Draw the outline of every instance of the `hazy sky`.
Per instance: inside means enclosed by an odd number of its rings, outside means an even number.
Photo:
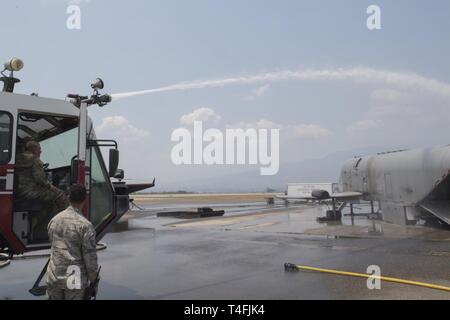
[[[281,128],[281,163],[289,163],[310,158],[320,158],[335,151],[370,146],[422,146],[447,144],[450,140],[450,2],[445,0],[423,1],[373,1],[227,0],[157,1],[141,0],[117,1],[111,0],[71,1],[57,0],[0,0],[2,10],[0,59],[6,60],[13,56],[21,57],[26,65],[20,76],[22,82],[16,89],[22,93],[38,92],[42,96],[62,98],[69,92],[89,94],[91,81],[99,76],[105,80],[107,93],[115,93],[152,89],[195,80],[204,81],[257,76],[259,80],[248,83],[236,81],[227,86],[177,91],[166,91],[116,101],[103,109],[92,109],[91,114],[100,137],[119,139],[122,153],[121,164],[130,178],[147,179],[156,176],[160,182],[160,190],[177,188],[177,181],[220,175],[250,168],[218,168],[176,167],[170,163],[170,151],[175,144],[169,140],[172,131],[193,119],[208,120],[210,126],[222,129],[229,126]],[[366,8],[372,4],[380,5],[382,12],[382,30],[369,31],[366,26]],[[68,3],[78,3],[81,9],[81,30],[69,30],[66,26]]]

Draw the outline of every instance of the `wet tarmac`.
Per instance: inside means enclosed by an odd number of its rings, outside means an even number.
[[[99,253],[99,260],[102,266],[102,277],[98,299],[303,299],[450,299],[450,292],[383,282],[381,290],[368,290],[365,279],[360,279],[308,272],[286,273],[284,269],[285,262],[317,267],[364,273],[371,264],[380,266],[382,275],[410,280],[450,286],[450,231],[420,226],[396,226],[359,216],[352,218],[346,215],[341,223],[318,224],[316,218],[324,215],[325,208],[296,205],[288,208],[281,204],[269,208],[263,202],[233,203],[217,203],[210,205],[214,210],[226,210],[225,217],[189,220],[182,220],[174,218],[157,218],[156,213],[162,210],[193,209],[198,206],[205,207],[204,203],[180,203],[144,205],[146,211],[138,211],[128,214],[113,232],[102,239],[109,247]],[[30,257],[12,261],[10,266],[0,270],[0,299],[37,299],[27,293],[46,261],[45,257]]]

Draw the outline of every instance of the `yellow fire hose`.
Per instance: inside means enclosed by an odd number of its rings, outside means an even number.
[[[384,281],[403,284],[416,286],[445,291],[450,292],[450,287],[445,286],[426,283],[407,280],[389,277],[379,276],[350,272],[312,267],[297,265],[286,263],[285,266],[286,271],[311,271],[332,274],[338,275],[355,277],[364,278],[369,279],[367,278],[378,279]]]

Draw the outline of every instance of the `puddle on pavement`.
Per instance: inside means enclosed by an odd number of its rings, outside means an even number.
[[[163,206],[159,203],[156,207],[148,206],[147,210],[140,212],[134,212],[116,225],[113,232],[120,232],[145,229],[150,230],[154,233],[159,229],[176,228],[209,228],[227,230],[254,231],[276,233],[280,233],[343,238],[409,238],[431,240],[450,240],[450,230],[443,228],[432,227],[424,225],[412,226],[404,226],[391,224],[359,215],[362,212],[356,212],[355,216],[349,216],[350,210],[344,210],[342,220],[338,222],[332,222],[318,223],[317,218],[325,216],[326,208],[303,205],[286,206],[266,206],[262,208],[260,203],[232,203],[228,205],[210,206],[215,208],[226,210],[225,217],[188,220],[182,220],[174,218],[156,218],[156,212],[162,210]],[[170,208],[180,208],[182,204],[172,204]]]

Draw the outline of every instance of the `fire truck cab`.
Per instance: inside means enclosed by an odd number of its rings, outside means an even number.
[[[25,146],[28,141],[38,141],[42,149],[41,158],[49,182],[64,192],[73,184],[78,183],[84,184],[88,191],[88,204],[83,213],[93,224],[97,232],[97,240],[101,239],[118,219],[129,210],[130,204],[129,193],[151,187],[155,184],[148,184],[136,186],[128,186],[121,181],[124,172],[117,169],[119,153],[117,143],[111,140],[98,140],[95,134],[92,121],[88,116],[88,107],[97,104],[98,93],[90,99],[81,97],[76,101],[70,101],[44,98],[13,93],[13,86],[8,88],[8,81],[3,80],[5,84],[3,92],[0,92],[0,252],[12,255],[48,248],[47,224],[57,212],[47,212],[48,205],[40,199],[22,199],[18,197],[17,173],[15,169],[16,157],[25,150]],[[102,151],[109,148],[109,166],[105,166]],[[120,179],[115,182],[110,181],[115,177]]]

